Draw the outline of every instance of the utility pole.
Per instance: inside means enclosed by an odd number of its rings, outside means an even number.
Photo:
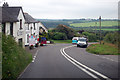
[[[95,36],[96,34],[97,22],[95,22]]]
[[[99,18],[100,27],[99,25],[100,31],[99,29],[99,34],[100,38],[99,36],[100,40],[100,45],[101,43],[101,15]]]

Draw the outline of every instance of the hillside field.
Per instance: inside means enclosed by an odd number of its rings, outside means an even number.
[[[70,26],[79,27],[90,27],[99,26],[99,22],[97,20],[97,25],[96,22],[92,22],[84,23],[76,23],[70,24]],[[118,21],[102,21],[101,24],[103,27],[109,27],[118,26]]]
[[[102,30],[107,31],[118,31],[120,29],[101,29]],[[97,30],[99,30],[101,30],[100,29],[96,29]],[[94,29],[92,29],[94,30],[96,30]]]

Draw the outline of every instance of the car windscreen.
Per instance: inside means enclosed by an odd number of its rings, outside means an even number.
[[[77,41],[84,41],[84,42],[88,40],[84,39],[80,39]]]

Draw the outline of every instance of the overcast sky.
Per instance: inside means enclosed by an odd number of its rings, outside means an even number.
[[[89,18],[94,18],[96,19],[100,16],[102,16],[102,18],[107,19],[117,19],[118,17],[118,1],[120,0],[4,0],[8,2],[10,6],[21,6],[23,7],[23,11],[28,13],[34,17],[34,18],[45,19],[72,19]],[[3,0],[0,0],[1,1]]]

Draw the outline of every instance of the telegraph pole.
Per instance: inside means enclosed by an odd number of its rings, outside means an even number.
[[[99,18],[100,27],[99,25],[100,31],[99,29],[99,34],[100,38],[99,36],[100,40],[100,45],[101,43],[101,15]]]
[[[95,36],[96,34],[97,22],[95,22]]]

